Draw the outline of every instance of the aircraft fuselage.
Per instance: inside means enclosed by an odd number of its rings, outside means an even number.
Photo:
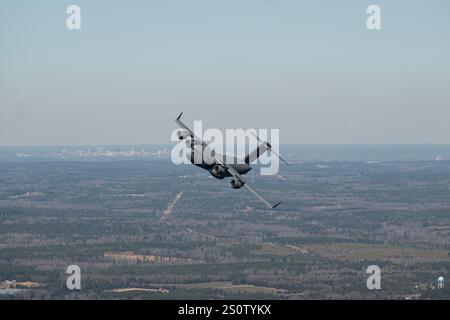
[[[208,158],[206,162],[202,156],[198,158],[202,160],[200,164],[195,157],[195,155],[202,151],[202,155],[205,155],[204,149],[208,147],[204,145],[195,145],[189,148],[189,152],[187,154],[189,161],[196,166],[209,171],[212,176],[218,179],[223,179],[226,177],[233,177],[230,173],[221,166],[214,161],[214,158]],[[238,159],[233,157],[225,156],[212,152],[215,157],[220,157],[226,165],[230,166],[234,169],[240,174],[243,175],[247,173],[252,169],[249,165]]]

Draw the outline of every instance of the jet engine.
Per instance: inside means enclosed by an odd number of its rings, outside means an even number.
[[[189,137],[190,138],[186,138],[184,142],[187,148],[192,148],[194,146],[193,139]]]
[[[213,173],[216,175],[222,175],[225,171],[225,170],[222,166],[218,165],[215,165],[213,168]]]
[[[213,176],[218,179],[224,179],[225,177],[225,175],[226,169],[219,165],[216,165],[212,167],[213,168],[209,170],[212,176]]]
[[[190,134],[187,130],[181,129],[179,131],[178,129],[176,133],[179,140],[183,140],[190,136]]]
[[[243,184],[240,180],[234,179],[233,178],[230,182],[230,186],[234,189],[238,189],[242,187],[243,185]]]

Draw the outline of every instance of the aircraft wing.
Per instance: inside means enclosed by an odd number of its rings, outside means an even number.
[[[188,131],[192,139],[193,138],[200,140],[200,139],[197,138],[192,130],[187,127],[180,119],[183,113],[182,111],[179,116],[175,119],[175,122],[182,128]]]
[[[259,199],[263,202],[265,203],[268,208],[272,209],[278,206],[281,202],[278,202],[274,204],[272,204],[263,197],[257,190],[250,186],[236,170],[230,166],[225,165],[223,162],[218,159],[216,159],[227,171],[237,179],[241,181],[244,187],[245,187]]]
[[[265,203],[267,207],[272,209],[276,207],[280,204],[281,204],[281,201],[278,202],[274,204],[269,203],[257,190],[252,187],[247,183],[243,181],[245,187],[258,198],[263,202]]]
[[[180,119],[183,113],[182,111],[179,116],[175,119],[175,121],[177,124],[179,126],[189,132],[190,137],[194,140],[198,142],[201,142],[202,146],[204,146],[205,147],[209,145],[201,139],[196,136],[193,131],[184,124]]]

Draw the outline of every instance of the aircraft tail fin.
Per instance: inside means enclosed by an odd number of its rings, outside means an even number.
[[[248,154],[247,154],[245,158],[245,162],[246,164],[250,164],[257,159],[269,149],[265,143],[260,143],[257,147],[257,148],[252,151]]]
[[[268,150],[270,151],[282,161],[287,165],[289,165],[289,163],[280,155],[274,151],[272,150],[272,146],[266,141],[261,140],[258,136],[252,133],[256,138],[260,144],[259,144],[257,148],[248,154],[245,158],[245,163],[249,164],[256,160],[261,155]]]

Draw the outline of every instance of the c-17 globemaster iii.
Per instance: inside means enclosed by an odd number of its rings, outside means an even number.
[[[183,112],[174,120],[180,128],[176,133],[179,140],[184,140],[187,148],[187,156],[190,162],[195,165],[209,171],[212,176],[218,179],[223,179],[227,177],[231,177],[230,186],[234,189],[239,189],[243,186],[252,193],[271,209],[276,207],[282,202],[270,202],[263,197],[260,192],[253,188],[243,179],[242,175],[246,174],[253,168],[249,165],[267,151],[270,151],[286,164],[289,164],[278,154],[272,150],[272,146],[268,142],[260,140],[258,136],[254,135],[259,143],[256,149],[247,154],[243,160],[239,161],[235,157],[224,156],[214,152],[214,150],[207,150],[210,152],[205,152],[205,148],[209,148],[207,143],[195,136],[194,132],[190,129],[180,120]],[[206,153],[210,155],[208,159],[203,158]]]

